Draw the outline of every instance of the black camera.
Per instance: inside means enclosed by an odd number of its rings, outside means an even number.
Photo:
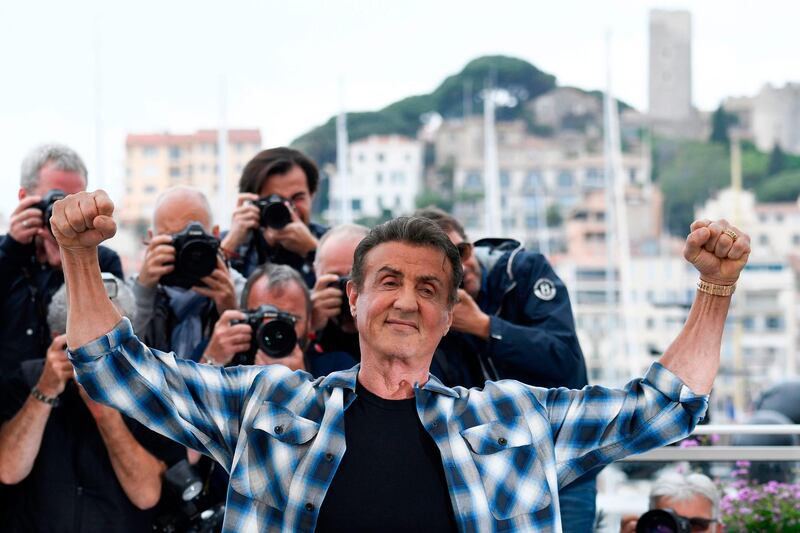
[[[219,245],[219,240],[213,236],[206,233],[201,224],[197,222],[190,222],[183,231],[172,235],[172,244],[175,249],[175,262],[173,271],[161,277],[160,281],[162,285],[175,287],[190,288],[198,285],[202,285],[201,278],[209,275],[217,268],[217,257]]]
[[[690,520],[678,514],[671,509],[654,509],[646,512],[637,520],[636,533],[691,533],[692,529]]]
[[[53,189],[48,191],[40,202],[34,206],[42,211],[44,225],[48,230],[52,232],[50,224],[50,219],[52,215],[54,203],[66,197],[67,195],[63,190],[57,189]]]
[[[231,324],[249,324],[253,331],[250,349],[246,352],[236,354],[233,359],[232,364],[236,365],[249,364],[254,364],[255,353],[259,348],[267,355],[274,358],[280,358],[288,356],[294,349],[297,343],[297,336],[294,328],[296,317],[271,305],[261,305],[257,309],[245,311],[246,318],[239,320],[232,320]]]
[[[351,278],[348,276],[342,276],[335,282],[330,283],[327,287],[334,287],[339,289],[343,294],[343,298],[340,310],[339,319],[345,319],[349,318],[352,319],[352,315],[350,309],[349,301],[347,297],[346,287],[348,282]]]
[[[252,203],[259,208],[260,214],[260,226],[276,229],[281,229],[291,222],[292,218],[291,213],[287,204],[290,201],[277,194],[272,194],[266,197],[260,198]]]
[[[221,530],[224,517],[224,502],[218,501],[206,490],[203,480],[197,470],[184,459],[169,468],[164,475],[164,488],[163,501],[166,505],[160,504],[161,513],[155,518],[152,530],[161,533],[214,533]]]

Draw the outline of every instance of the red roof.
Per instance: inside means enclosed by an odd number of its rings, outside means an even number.
[[[126,138],[126,146],[157,145],[183,145],[199,143],[217,143],[218,130],[199,130],[193,134],[172,134],[168,133],[152,134],[128,134]],[[229,143],[250,143],[261,144],[261,137],[259,129],[232,129],[227,131]]]

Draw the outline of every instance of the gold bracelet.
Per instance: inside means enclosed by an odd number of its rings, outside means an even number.
[[[701,279],[697,284],[697,289],[700,291],[711,295],[718,296],[728,297],[733,295],[736,288],[736,284],[728,285],[720,285],[707,282]]]

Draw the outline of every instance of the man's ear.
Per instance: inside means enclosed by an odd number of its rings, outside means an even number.
[[[148,242],[152,240],[154,236],[153,233],[152,229],[148,229],[147,232],[147,240]]]
[[[21,187],[18,191],[18,200],[20,201],[24,199],[28,195],[27,191],[23,188]]]
[[[356,304],[358,296],[357,289],[352,279],[348,281],[346,287],[346,291],[351,314],[355,319],[356,316]]]

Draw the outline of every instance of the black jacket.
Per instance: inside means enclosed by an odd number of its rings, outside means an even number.
[[[50,332],[46,322],[47,308],[53,295],[64,282],[63,271],[37,261],[33,244],[21,244],[7,234],[0,239],[0,333],[0,372],[6,373],[15,370],[23,360],[44,358],[51,339]],[[120,259],[117,254],[108,248],[100,246],[98,251],[101,271],[111,273],[124,280]]]
[[[587,384],[587,374],[584,358],[577,338],[569,296],[565,286],[555,273],[546,258],[537,252],[506,252],[488,272],[484,271],[481,290],[477,302],[481,310],[490,316],[490,337],[486,342],[471,335],[453,331],[444,337],[437,350],[432,366],[432,372],[450,386],[482,387],[485,380],[513,379],[532,385],[549,388],[560,387],[579,389]],[[508,268],[509,259],[513,259],[512,268]]]

